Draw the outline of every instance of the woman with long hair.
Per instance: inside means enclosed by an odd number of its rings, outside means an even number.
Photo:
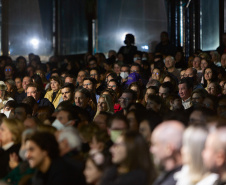
[[[148,146],[144,138],[139,133],[132,131],[128,131],[119,136],[114,144],[111,148],[110,151],[112,155],[112,162],[114,165],[107,170],[102,179],[100,185],[147,185],[152,183],[155,177],[155,173],[154,166],[151,160]]]

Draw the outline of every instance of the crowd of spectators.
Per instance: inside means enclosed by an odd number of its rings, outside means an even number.
[[[30,53],[27,59],[21,55],[14,61],[8,56],[0,56],[0,176],[1,180],[0,184],[19,185],[84,185],[89,184],[100,185],[226,185],[226,42],[215,51],[208,52],[196,51],[186,62],[182,48],[176,48],[169,40],[167,32],[161,32],[161,41],[156,47],[155,52],[151,53],[138,51],[135,45],[135,37],[131,34],[126,34],[124,45],[117,51],[109,50],[107,57],[102,53],[91,54],[86,52],[82,61],[74,61],[67,58],[61,61],[57,56],[51,56],[48,63],[43,63],[38,55]]]

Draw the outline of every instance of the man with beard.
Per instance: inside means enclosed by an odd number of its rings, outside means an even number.
[[[174,120],[170,120],[172,121],[165,121],[163,122],[155,128],[152,134],[151,141],[152,145],[150,149],[150,150],[153,155],[155,164],[156,164],[161,172],[160,176],[157,179],[154,184],[155,185],[175,185],[176,183],[175,179],[174,178],[174,174],[179,171],[180,171],[182,164],[181,154],[182,140],[184,130],[184,126],[181,122]]]

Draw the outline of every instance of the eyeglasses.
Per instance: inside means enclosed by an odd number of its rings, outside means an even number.
[[[11,69],[5,69],[6,73],[8,71],[11,71]]]
[[[125,98],[121,97],[120,96],[119,101],[126,101],[127,102],[131,100],[130,98]]]
[[[90,77],[94,77],[98,75],[96,74],[90,74]]]
[[[88,84],[83,84],[83,87],[89,86],[93,84],[91,83],[86,83]]]
[[[114,88],[118,86],[115,85],[111,85],[113,86],[108,85],[108,88]]]
[[[158,75],[160,74],[158,72],[154,72],[151,74]]]

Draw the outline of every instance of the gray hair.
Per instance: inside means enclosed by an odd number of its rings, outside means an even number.
[[[69,126],[70,127],[66,127],[60,131],[62,132],[59,133],[59,137],[58,142],[63,141],[65,139],[67,140],[68,144],[71,149],[75,149],[80,150],[81,148],[81,137],[80,139],[78,131],[74,128]]]

